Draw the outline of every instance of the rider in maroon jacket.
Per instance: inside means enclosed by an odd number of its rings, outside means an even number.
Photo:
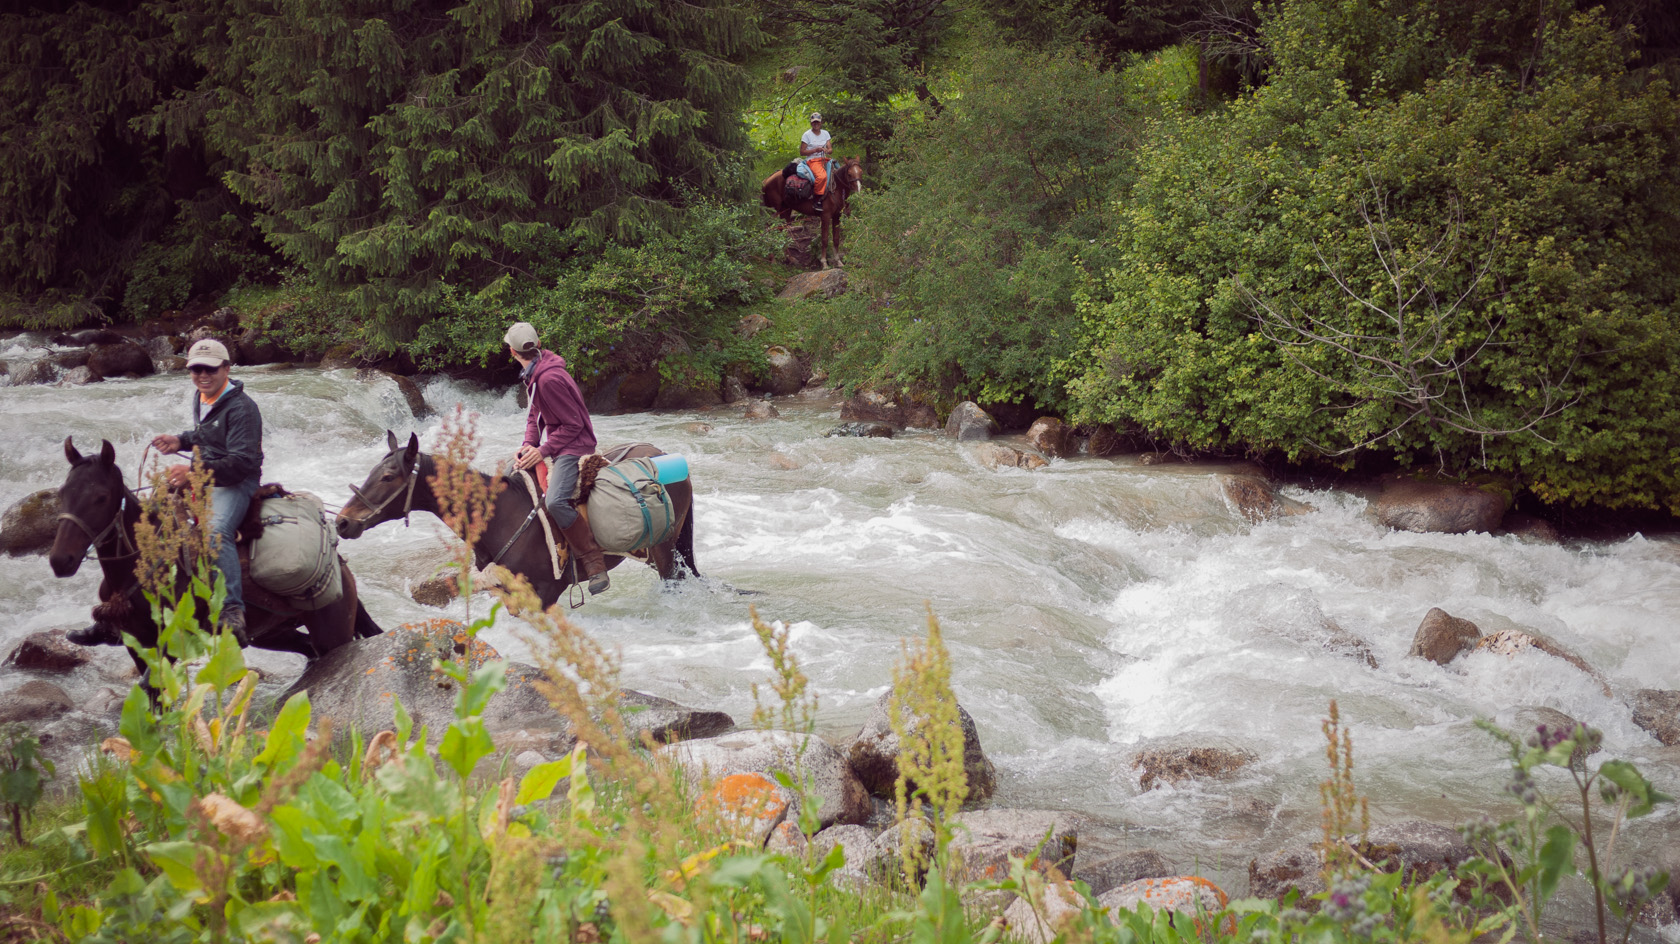
[[[610,585],[602,553],[586,521],[579,516],[572,498],[577,483],[579,458],[594,453],[597,443],[589,414],[577,384],[566,369],[563,357],[540,347],[537,333],[532,325],[522,322],[514,324],[503,338],[511,354],[522,366],[521,380],[527,386],[529,409],[525,439],[515,456],[515,468],[528,469],[544,459],[554,460],[544,504],[585,569],[591,594],[603,593]]]

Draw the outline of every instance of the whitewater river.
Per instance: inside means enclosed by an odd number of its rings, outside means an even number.
[[[956,687],[999,771],[998,805],[1084,811],[1096,822],[1080,855],[1149,846],[1245,895],[1248,859],[1318,832],[1318,784],[1326,775],[1320,722],[1334,697],[1353,732],[1357,783],[1378,822],[1420,817],[1448,823],[1507,812],[1503,752],[1473,722],[1545,706],[1604,729],[1606,753],[1633,760],[1667,792],[1680,795],[1680,749],[1665,748],[1632,723],[1625,700],[1636,688],[1680,688],[1680,547],[1669,534],[1557,546],[1486,536],[1390,533],[1368,517],[1365,499],[1346,492],[1287,490],[1315,511],[1255,526],[1226,505],[1211,465],[1141,466],[1133,458],[1060,460],[1039,471],[984,469],[968,447],[924,431],[889,440],[824,437],[840,420],[832,398],[777,400],[781,418],[753,424],[731,409],[596,418],[601,442],[648,441],[689,458],[697,497],[697,558],[708,581],[665,593],[648,568],[616,568],[611,592],[575,612],[575,620],[622,653],[625,686],[750,720],[752,684],[768,678],[747,609],[792,625],[792,641],[821,699],[820,730],[837,740],[850,736],[889,683],[901,640],[924,632],[924,600],[942,620]],[[352,371],[236,369],[265,414],[266,478],[342,503],[384,452],[384,430],[417,431],[429,449],[439,419],[414,420],[393,381]],[[150,435],[186,425],[189,381],[177,375],[81,386],[0,388],[0,507],[63,480],[65,434],[89,452],[108,437],[131,474]],[[368,611],[385,627],[442,614],[407,597],[446,557],[441,525],[420,516],[410,528],[390,523],[341,548],[360,578]],[[1520,627],[1550,635],[1602,671],[1614,695],[1560,659],[1469,654],[1445,668],[1405,655],[1421,617],[1434,605],[1491,630]],[[0,560],[0,653],[30,631],[81,625],[96,589],[96,568],[57,581],[42,557]],[[1231,777],[1142,792],[1129,760],[1143,747],[1182,744],[1246,748],[1258,759]],[[424,387],[431,406],[477,410],[489,460],[512,453],[524,427],[514,395],[435,379]],[[1680,839],[1680,816],[1673,805],[1631,829],[1622,846],[1643,856]],[[1368,642],[1379,669],[1320,647],[1325,617]],[[504,620],[486,638],[512,658],[524,653],[518,621]],[[0,341],[0,356],[16,363],[42,353],[37,338]]]

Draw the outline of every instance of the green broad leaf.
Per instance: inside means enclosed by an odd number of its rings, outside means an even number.
[[[246,670],[242,649],[231,634],[224,632],[214,637],[211,643],[211,657],[195,678],[198,683],[210,685],[219,694],[240,681]]]
[[[844,867],[846,860],[844,846],[839,843],[835,843],[809,876],[809,881],[814,884],[820,882],[833,872]]]
[[[197,871],[197,864],[201,856],[212,853],[195,843],[182,841],[168,841],[149,844],[140,850],[158,867],[177,890],[188,893],[199,891],[203,887]]]
[[[516,805],[525,805],[549,799],[560,781],[571,775],[571,756],[559,760],[536,765],[522,777],[515,801]]]
[[[469,682],[463,686],[457,700],[455,712],[457,718],[462,719],[481,715],[493,695],[506,687],[506,662],[498,660],[486,664],[473,672]]]
[[[447,727],[438,750],[438,755],[463,779],[467,778],[479,760],[494,750],[494,745],[481,719],[475,716],[456,720]]]
[[[281,805],[270,812],[271,837],[280,862],[288,868],[302,870],[320,868],[320,863],[313,848],[305,839],[305,834],[320,825],[296,806]]]
[[[136,685],[130,691],[124,702],[119,723],[119,733],[126,739],[137,754],[146,755],[156,752],[162,743],[158,730],[157,720],[153,716],[150,700],[140,686]]]
[[[1630,800],[1626,815],[1631,818],[1647,815],[1657,803],[1671,802],[1673,798],[1656,790],[1631,763],[1619,760],[1611,760],[1604,763],[1598,770],[1599,776],[1615,784]]]
[[[274,771],[295,760],[306,744],[305,734],[311,717],[311,707],[307,692],[300,692],[287,700],[270,728],[264,748],[253,761],[259,764],[264,764]]]
[[[277,930],[288,930],[298,939],[302,939],[307,932],[307,922],[302,908],[294,901],[265,901],[246,903],[230,916],[230,924],[250,939],[275,939]]]
[[[304,837],[320,862],[335,866],[339,869],[338,892],[343,899],[350,901],[361,901],[370,899],[378,895],[378,884],[368,873],[366,869],[344,838],[336,834],[308,833]]]
[[[392,703],[393,715],[395,726],[395,734],[400,745],[406,745],[413,730],[413,720],[397,696],[393,695]]]
[[[1563,876],[1574,872],[1574,853],[1576,838],[1573,832],[1566,826],[1559,824],[1547,829],[1546,838],[1539,852],[1538,898],[1542,901],[1549,900]]]

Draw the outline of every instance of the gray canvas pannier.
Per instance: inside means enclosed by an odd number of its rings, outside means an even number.
[[[587,500],[588,521],[597,543],[605,552],[628,553],[665,542],[675,535],[677,521],[674,506],[666,489],[658,480],[658,470],[651,459],[628,459],[601,469]]]
[[[260,513],[263,530],[251,548],[250,578],[264,589],[284,598],[299,609],[312,610],[330,605],[342,598],[343,586],[336,547],[338,536],[327,520],[321,498],[306,492],[296,492],[263,500]]]

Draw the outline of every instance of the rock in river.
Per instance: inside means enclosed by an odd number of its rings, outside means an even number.
[[[32,493],[7,508],[0,516],[0,550],[11,556],[20,556],[33,553],[44,553],[51,547],[57,530],[59,509],[57,489],[43,489]]]
[[[900,742],[892,727],[889,711],[890,691],[879,698],[855,738],[844,749],[847,762],[867,790],[876,796],[889,797],[894,796]],[[959,705],[957,709],[964,740],[964,769],[968,784],[968,803],[979,803],[991,798],[996,788],[995,768],[982,749],[976,725],[971,715]],[[908,723],[916,726],[924,720],[913,714]]]
[[[1474,649],[1481,638],[1479,628],[1468,620],[1454,617],[1437,607],[1428,611],[1416,632],[1409,655],[1424,658],[1441,665],[1446,665],[1460,653]]]
[[[1506,510],[1506,498],[1494,492],[1466,485],[1400,478],[1387,481],[1373,506],[1379,522],[1395,530],[1450,533],[1491,532],[1498,530]]]

